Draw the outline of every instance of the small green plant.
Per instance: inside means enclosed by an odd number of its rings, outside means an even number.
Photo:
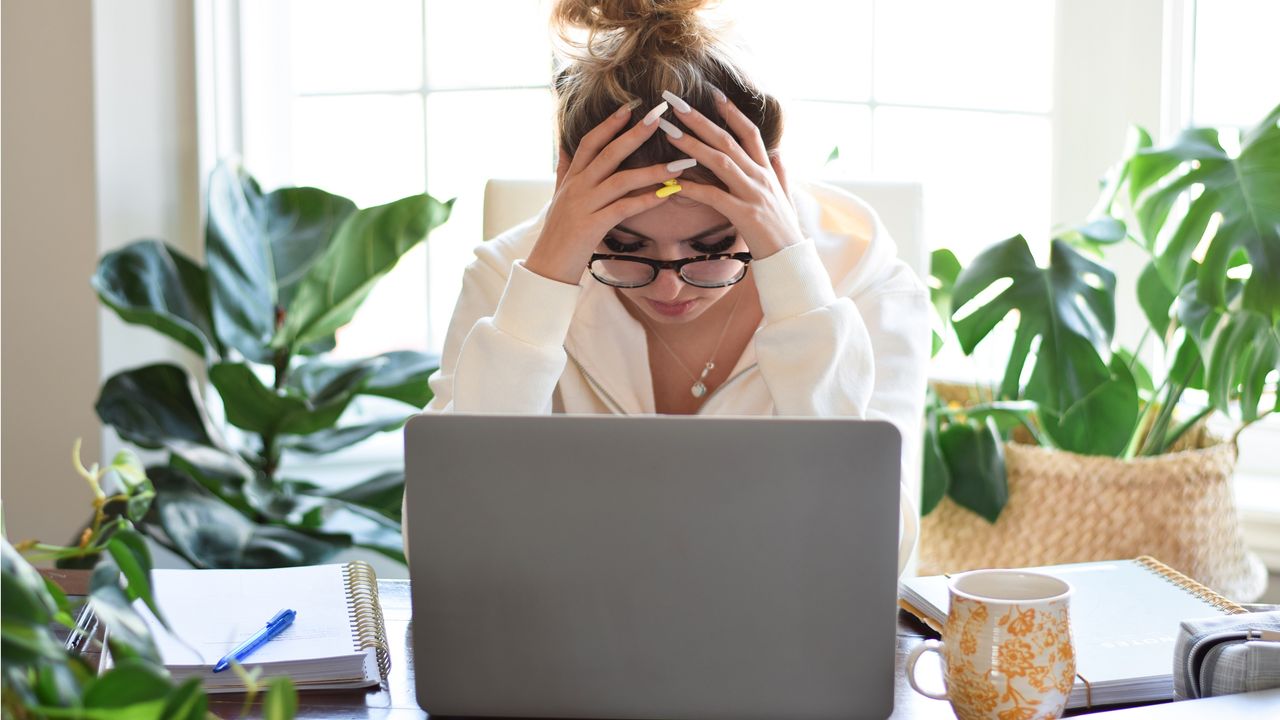
[[[93,494],[93,517],[75,546],[58,546],[30,540],[12,546],[6,537],[0,540],[3,559],[2,649],[3,691],[0,702],[5,720],[44,718],[203,720],[214,716],[208,712],[208,699],[197,677],[176,686],[160,661],[159,654],[134,603],[140,600],[168,627],[152,595],[150,577],[152,563],[147,544],[133,523],[145,516],[155,498],[155,490],[136,455],[127,449],[117,454],[109,466],[85,468],[80,461],[78,440],[73,455],[76,470],[87,482]],[[74,620],[86,605],[106,627],[114,667],[100,676],[81,654],[67,649],[52,630],[55,625],[64,626],[72,635],[83,632]],[[58,585],[42,576],[23,555],[38,560],[84,559],[95,561],[88,598],[71,600]],[[271,681],[264,703],[267,718],[292,719],[297,707],[296,690],[288,677]],[[261,690],[254,676],[245,675],[251,698]],[[99,647],[96,638],[77,638]]]
[[[1105,182],[1098,205],[1089,221],[1051,239],[1048,267],[1038,265],[1022,235],[994,244],[963,269],[953,253],[940,249],[932,257],[932,296],[946,333],[953,333],[965,354],[971,354],[1005,318],[1017,319],[1013,342],[1001,381],[994,388],[974,388],[967,403],[949,403],[932,394],[927,407],[922,511],[928,513],[946,496],[994,523],[1008,498],[1002,446],[1020,426],[1036,444],[1085,454],[1125,458],[1163,454],[1214,410],[1229,415],[1241,429],[1280,408],[1276,390],[1280,375],[1280,110],[1279,106],[1248,133],[1193,127],[1168,146],[1155,147],[1147,132],[1136,129],[1129,150]],[[1127,241],[1146,253],[1147,261],[1136,279],[1137,300],[1149,325],[1136,348],[1121,348],[1114,342],[1116,275],[1103,262],[1108,248]],[[1166,370],[1154,377],[1140,359],[1154,339]],[[1238,151],[1228,152],[1221,138],[1234,133]]]
[[[346,198],[311,187],[284,187],[266,194],[243,169],[224,163],[210,176],[204,265],[158,240],[140,240],[102,257],[91,282],[102,302],[127,322],[154,328],[194,353],[201,370],[194,376],[179,364],[163,363],[121,371],[104,382],[95,406],[100,419],[126,440],[144,449],[164,451],[166,460],[146,468],[157,493],[149,514],[136,520],[147,536],[199,567],[266,567],[315,564],[354,544],[404,562],[399,518],[404,479],[402,469],[330,488],[279,472],[283,452],[323,456],[400,425],[432,398],[426,380],[438,363],[435,355],[401,350],[359,360],[332,358],[336,331],[350,321],[375,284],[411,249],[448,218],[452,205],[423,194],[360,210]],[[360,396],[389,398],[409,407],[367,420],[346,423],[343,412]]]

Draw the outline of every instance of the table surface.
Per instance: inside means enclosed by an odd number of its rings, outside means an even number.
[[[392,659],[390,674],[381,687],[363,690],[331,691],[309,691],[299,693],[298,718],[427,718],[416,702],[412,652],[410,587],[408,580],[379,580],[379,591]],[[926,698],[912,690],[904,675],[906,656],[914,646],[937,634],[901,610],[898,617],[893,720],[951,720],[954,716],[948,703]],[[43,574],[62,585],[69,595],[82,595],[87,591],[88,571],[42,570]],[[245,696],[239,694],[211,695],[210,710],[222,718],[239,718]],[[942,687],[936,662],[925,659],[919,665],[920,681],[928,687]]]

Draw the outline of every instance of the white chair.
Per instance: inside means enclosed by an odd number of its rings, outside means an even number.
[[[899,256],[909,264],[922,279],[927,278],[929,254],[923,239],[923,190],[919,182],[825,179],[824,181],[841,188],[863,199],[877,212],[897,244]],[[483,212],[483,238],[488,240],[536,214],[550,199],[554,186],[553,179],[491,179],[486,183]]]

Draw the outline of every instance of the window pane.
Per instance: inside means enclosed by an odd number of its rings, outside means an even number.
[[[871,173],[870,130],[870,111],[866,106],[846,103],[812,102],[789,102],[784,108],[784,130],[782,146],[782,157],[789,171],[814,176],[868,177]],[[839,158],[828,162],[832,149],[839,148]]]
[[[424,191],[422,104],[420,95],[396,96],[363,95],[295,98],[292,105],[292,185],[312,185],[350,198],[360,207],[370,207]],[[337,356],[365,356],[396,349],[426,349],[427,343],[426,276],[425,248],[420,247],[405,255],[391,273],[378,283],[350,324],[338,332]]]
[[[1195,66],[1192,123],[1196,125],[1230,125],[1252,128],[1280,101],[1280,57],[1277,53],[1275,35],[1280,25],[1280,4],[1269,0],[1216,0],[1196,3]]]
[[[766,89],[792,98],[866,101],[871,97],[872,0],[792,0],[781,13],[777,3],[764,0],[737,0],[723,7],[734,22],[751,58],[749,72]]]
[[[925,236],[929,248],[951,248],[963,260],[970,259],[989,244],[1022,233],[1034,247],[1047,247],[1049,213],[1050,123],[1043,117],[979,112],[880,108],[873,113],[875,169],[878,176],[920,180],[924,184]]]
[[[292,0],[291,7],[289,41],[293,90],[298,93],[406,90],[419,88],[422,83],[422,31],[421,0],[378,0],[374,2],[351,2],[347,0]]]
[[[493,177],[552,177],[554,160],[552,99],[549,90],[484,91],[431,93],[428,97],[428,186],[432,194],[443,201],[456,196],[450,220],[430,238],[430,259],[431,345],[441,346],[460,289],[463,269],[473,260],[473,248],[482,241],[482,206],[484,182]]]
[[[1047,112],[1051,106],[1054,0],[894,0],[876,2],[875,95],[879,102]]]
[[[551,72],[551,54],[546,10],[543,3],[526,0],[488,0],[484,2],[458,2],[454,0],[427,0],[427,71],[430,88],[500,87],[549,85]]]
[[[414,95],[364,95],[294,98],[291,108],[292,116],[290,141],[292,156],[292,182],[301,185],[312,185],[350,198],[361,207],[385,203],[398,198],[423,191],[424,175],[421,97]]]

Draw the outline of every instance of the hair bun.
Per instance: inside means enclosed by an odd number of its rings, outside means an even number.
[[[644,53],[666,55],[698,51],[715,41],[715,34],[699,15],[708,6],[715,4],[715,0],[557,0],[551,14],[551,23],[563,44],[562,48],[576,60],[611,66],[622,63],[632,56]],[[585,40],[581,36],[581,30],[586,30]]]

